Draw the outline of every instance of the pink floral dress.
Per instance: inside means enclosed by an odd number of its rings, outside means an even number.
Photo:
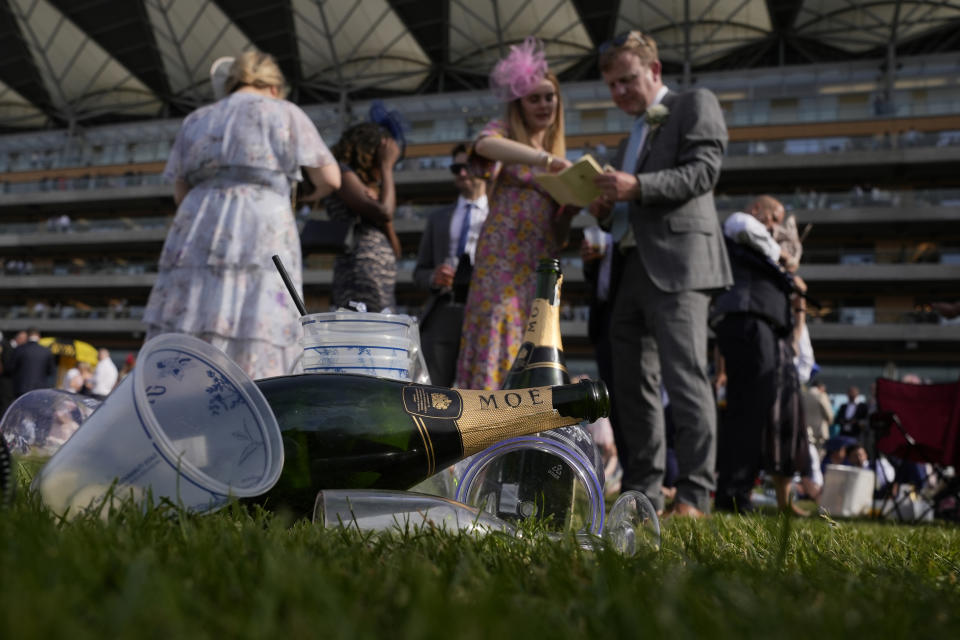
[[[543,170],[523,164],[502,165],[489,199],[489,213],[480,235],[466,307],[457,368],[456,386],[460,388],[481,389],[498,389],[519,350],[526,320],[535,292],[536,267],[540,258],[557,257],[559,249],[551,231],[551,223],[560,206],[532,178]],[[507,128],[503,121],[495,120],[487,125],[477,139],[487,136],[506,137]]]
[[[149,326],[147,338],[166,332],[189,333],[220,347],[254,379],[289,373],[300,352],[299,314],[270,257],[278,255],[302,296],[302,264],[298,231],[291,206],[291,182],[302,180],[300,166],[321,167],[335,160],[307,115],[292,103],[246,92],[238,92],[195,111],[186,117],[172,149],[165,172],[167,179],[184,179],[191,187],[179,207],[161,253],[158,276],[145,309],[144,322]]]

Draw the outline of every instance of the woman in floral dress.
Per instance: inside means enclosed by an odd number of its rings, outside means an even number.
[[[164,174],[175,181],[175,200],[179,207],[161,253],[158,276],[144,314],[148,338],[164,332],[188,333],[219,347],[254,379],[288,373],[300,352],[298,313],[270,257],[279,255],[298,290],[302,293],[302,271],[299,239],[291,204],[291,181],[300,181],[303,166],[317,189],[313,197],[322,197],[340,185],[340,170],[312,122],[301,109],[282,99],[284,79],[273,58],[251,50],[237,57],[225,84],[227,96],[188,115],[179,131]]]
[[[461,388],[498,389],[520,347],[524,325],[534,296],[536,266],[541,258],[556,257],[569,229],[569,220],[575,209],[561,208],[534,180],[534,176],[543,171],[558,172],[571,164],[566,160],[561,95],[556,77],[548,71],[546,61],[538,42],[530,37],[522,45],[511,48],[511,54],[499,62],[491,75],[491,83],[496,93],[507,102],[507,119],[491,121],[477,138],[473,146],[475,157],[499,164],[490,198],[489,214],[480,235],[466,307],[457,372],[457,386]]]

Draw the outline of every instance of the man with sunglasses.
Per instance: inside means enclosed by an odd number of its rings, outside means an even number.
[[[676,432],[674,443],[679,473],[671,513],[695,518],[710,512],[710,493],[715,487],[716,411],[707,369],[707,317],[711,294],[732,284],[732,276],[713,197],[727,140],[726,126],[716,97],[704,88],[675,94],[664,86],[656,42],[638,31],[632,31],[600,46],[599,69],[617,107],[637,119],[630,137],[620,145],[615,164],[622,170],[606,172],[595,181],[604,194],[589,207],[604,228],[609,228],[624,257],[611,323],[617,446],[624,469],[622,488],[640,490],[661,510],[663,503],[662,484],[667,452],[660,389],[661,381],[669,396]]]
[[[418,287],[430,291],[430,295],[421,313],[420,319],[422,348],[432,384],[451,386],[455,378],[464,309],[478,238],[488,212],[485,179],[470,168],[466,145],[458,144],[452,151],[453,162],[450,167],[459,196],[456,204],[441,208],[431,215],[421,239],[414,278]]]

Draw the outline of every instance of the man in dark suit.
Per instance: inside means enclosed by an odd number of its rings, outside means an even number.
[[[454,383],[464,309],[478,237],[488,212],[485,180],[471,171],[466,146],[460,143],[452,151],[453,162],[450,166],[459,195],[456,204],[436,210],[430,217],[421,239],[414,275],[414,280],[418,287],[430,291],[430,295],[420,315],[421,341],[426,364],[433,384],[447,386]]]
[[[32,328],[27,330],[27,341],[16,348],[13,353],[11,367],[14,380],[14,388],[17,398],[30,390],[52,387],[52,378],[56,369],[54,357],[50,350],[39,344],[40,335],[39,330]]]
[[[708,512],[714,483],[716,414],[707,368],[707,317],[711,294],[732,284],[732,276],[713,197],[727,140],[726,126],[716,97],[704,88],[676,94],[663,86],[656,42],[636,30],[605,43],[599,50],[600,71],[617,107],[638,119],[628,140],[620,145],[616,163],[622,170],[607,172],[595,180],[604,194],[591,205],[591,211],[612,234],[626,254],[611,323],[615,408],[618,418],[617,446],[624,469],[622,488],[642,491],[660,510],[667,444],[660,392],[661,380],[669,396],[676,430],[675,447],[679,469],[672,514],[699,517]]]
[[[714,299],[710,321],[715,333],[726,379],[726,405],[718,427],[717,481],[714,509],[745,512],[752,510],[751,495],[760,468],[772,477],[780,509],[789,509],[789,487],[792,479],[800,425],[792,423],[789,398],[799,398],[799,384],[794,376],[784,375],[785,366],[794,371],[792,350],[784,347],[794,328],[791,298],[796,282],[778,264],[785,254],[773,236],[774,227],[782,223],[785,213],[783,205],[771,196],[759,196],[742,212],[733,213],[723,224],[734,277],[734,286]],[[804,437],[803,451],[807,451]]]
[[[860,393],[858,387],[852,385],[848,390],[848,401],[839,407],[834,419],[834,424],[838,425],[840,435],[855,438],[859,440],[863,437],[863,427],[866,427],[869,410],[866,402],[857,402]]]
[[[13,354],[17,347],[27,341],[27,333],[24,331],[18,331],[11,340],[3,342],[0,346],[0,367],[2,367],[2,371],[0,371],[0,416],[2,416],[16,397],[14,383],[13,372],[12,368],[13,364]]]

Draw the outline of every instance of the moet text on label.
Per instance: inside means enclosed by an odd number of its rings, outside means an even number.
[[[525,406],[532,407],[545,404],[540,389],[534,388],[521,390],[504,392],[493,392],[486,394],[482,393],[478,395],[479,410],[517,409]]]

